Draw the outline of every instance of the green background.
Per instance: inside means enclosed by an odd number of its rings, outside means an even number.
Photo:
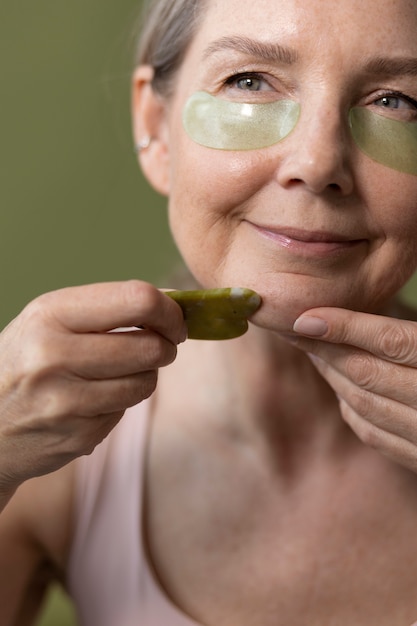
[[[0,323],[3,327],[27,302],[40,293],[63,286],[99,281],[133,278],[160,280],[174,255],[166,223],[165,200],[151,192],[139,171],[133,150],[129,115],[130,99],[129,90],[133,53],[133,35],[140,11],[138,0],[3,0],[0,6],[1,147],[0,276]]]
[[[0,214],[0,323],[2,328],[31,299],[42,292],[64,286],[104,280],[117,280],[138,277],[165,286],[163,277],[177,258],[167,227],[165,201],[149,189],[138,169],[132,146],[129,113],[129,85],[132,66],[133,36],[140,8],[139,0],[3,0],[0,6],[0,64],[1,94],[0,137],[1,141],[0,186],[1,209]],[[71,611],[67,610],[61,596],[54,591],[41,625],[66,626],[73,623]],[[406,292],[412,301],[416,289],[412,283]]]

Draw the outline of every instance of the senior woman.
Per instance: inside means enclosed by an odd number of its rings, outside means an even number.
[[[0,489],[4,509],[0,519],[0,623],[27,624],[35,613],[45,586],[53,577],[64,581],[73,597],[83,626],[297,626],[302,625],[409,626],[417,617],[417,328],[413,314],[398,303],[395,295],[417,268],[417,5],[409,0],[302,0],[158,0],[152,2],[144,26],[133,84],[133,120],[141,167],[152,185],[169,198],[168,212],[172,233],[191,274],[203,288],[242,287],[256,291],[262,299],[246,334],[228,341],[185,340],[186,330],[181,307],[164,293],[140,281],[65,289],[37,298],[1,334]],[[142,330],[109,331],[139,325]]]

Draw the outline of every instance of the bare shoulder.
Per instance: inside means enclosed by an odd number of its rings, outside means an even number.
[[[60,578],[64,570],[72,534],[72,512],[74,469],[73,463],[55,473],[28,481],[20,487],[0,516],[0,621],[1,625],[30,623],[30,619],[34,617],[43,597],[44,592],[51,580]]]

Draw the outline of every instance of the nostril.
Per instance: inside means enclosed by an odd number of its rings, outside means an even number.
[[[349,163],[345,156],[342,144],[335,144],[334,150],[325,151],[321,143],[314,147],[301,142],[297,145],[288,143],[287,148],[277,166],[276,175],[281,186],[285,188],[295,188],[303,185],[315,193],[322,193],[326,191],[335,194],[347,195],[351,193],[354,185],[353,176]]]

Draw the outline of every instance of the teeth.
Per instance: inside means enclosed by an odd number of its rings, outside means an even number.
[[[204,339],[213,340],[230,339],[244,334],[248,328],[247,318],[257,310],[261,303],[261,298],[256,292],[245,288],[224,288],[220,289],[180,291],[169,291],[165,293],[177,302],[182,309],[188,330],[188,337],[192,339]]]

